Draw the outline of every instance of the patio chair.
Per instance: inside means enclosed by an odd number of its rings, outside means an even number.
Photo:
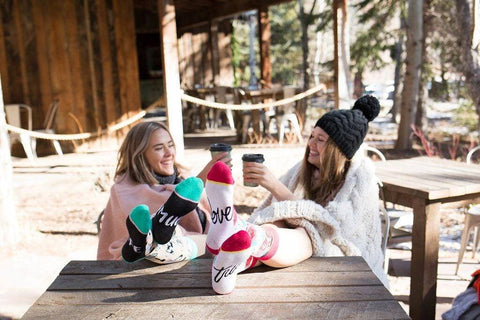
[[[59,100],[55,99],[50,105],[47,112],[43,125],[43,129],[38,129],[33,131],[53,134],[55,133],[54,129],[55,121],[58,109],[59,104]],[[53,143],[54,148],[58,155],[63,155],[62,149],[58,140],[49,140]],[[32,150],[36,158],[36,138],[32,137],[31,140],[32,140],[31,145],[32,143]]]
[[[303,138],[302,136],[298,118],[295,112],[295,102],[285,105],[282,109],[278,108],[279,113],[275,117],[277,122],[278,132],[278,137],[279,145],[283,145],[283,139],[285,131],[285,127],[290,123],[297,137],[298,137],[299,143],[303,143]],[[294,96],[296,88],[291,86],[287,86],[283,88],[284,99],[289,98]]]
[[[233,117],[233,113],[231,109],[224,109],[226,110],[219,109],[215,109],[214,116],[213,126],[214,128],[218,128],[218,124],[219,125],[221,112],[224,112],[230,127],[233,131],[235,128],[235,126]],[[215,100],[216,102],[223,103],[227,103],[227,87],[221,86],[217,87],[216,86]]]
[[[466,246],[469,241],[469,237],[473,228],[474,234],[472,246],[472,258],[475,258],[475,254],[478,246],[480,231],[480,205],[471,205],[469,209],[465,213],[464,230],[463,228],[461,239],[461,245],[456,266],[455,276],[458,274],[459,267],[462,262],[466,247]]]
[[[471,159],[473,155],[476,151],[480,150],[480,145],[475,147],[469,151],[466,158],[466,162],[467,164],[471,164]]]
[[[5,106],[7,122],[11,125],[31,131],[32,129],[32,110],[30,106],[23,104],[9,104]],[[36,154],[32,148],[31,140],[30,136],[26,133],[21,133],[19,134],[12,132],[10,134],[10,143],[11,145],[17,141],[20,141],[22,145],[26,155],[29,160],[33,162],[36,158]],[[22,125],[22,118],[25,118],[26,114],[26,121],[24,120],[28,125],[24,128]]]
[[[389,256],[387,250],[387,245],[390,235],[390,226],[391,228],[390,219],[388,212],[384,206],[382,202],[380,202],[379,209],[381,223],[382,239],[381,246],[382,252],[384,255],[384,261],[383,268],[386,273],[388,273],[389,260]],[[381,184],[381,180],[377,181]]]
[[[387,244],[391,245],[411,241],[412,234],[413,218],[413,211],[409,210],[399,209],[394,206],[396,205],[388,206],[386,201],[384,200],[383,189],[383,184],[379,181],[379,186],[380,196],[383,202],[383,206],[389,217],[390,223],[388,240]],[[382,152],[376,148],[371,146],[366,143],[363,143],[362,146],[366,156],[373,154],[381,160],[379,161],[385,162],[386,159]]]

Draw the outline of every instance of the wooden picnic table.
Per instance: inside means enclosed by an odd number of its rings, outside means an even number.
[[[384,197],[386,201],[413,208],[414,218],[412,236],[411,276],[409,304],[409,313],[412,319],[435,319],[436,294],[440,221],[440,208],[443,203],[460,207],[480,200],[480,165],[469,165],[456,161],[427,157],[417,157],[412,159],[392,160],[384,162],[376,162],[376,172],[383,184]]]
[[[26,313],[23,319],[101,319],[105,318],[126,319],[279,319],[408,319],[407,314],[371,270],[362,257],[332,257],[328,258],[312,258],[289,268],[277,269],[261,266],[239,274],[235,291],[228,295],[216,295],[211,287],[211,259],[200,259],[168,265],[159,265],[146,260],[131,264],[120,261],[72,261],[67,264],[47,290]]]

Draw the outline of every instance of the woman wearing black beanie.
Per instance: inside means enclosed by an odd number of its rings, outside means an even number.
[[[270,235],[275,231],[269,240],[273,249],[269,251],[268,259],[260,259],[263,263],[275,267],[289,266],[300,262],[312,256],[346,256],[361,255],[384,284],[388,287],[388,280],[382,267],[384,258],[381,249],[381,230],[378,203],[378,187],[373,163],[361,152],[357,152],[362,144],[368,130],[368,123],[378,116],[380,107],[377,98],[367,95],[358,99],[351,110],[336,110],[328,112],[317,121],[308,141],[304,159],[292,168],[280,179],[275,178],[264,164],[254,163],[246,163],[244,167],[244,181],[258,184],[267,189],[271,194],[253,213],[249,220],[252,224],[263,225]]]

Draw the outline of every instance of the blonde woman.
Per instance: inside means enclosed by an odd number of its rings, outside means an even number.
[[[115,173],[115,182],[110,191],[110,197],[104,212],[97,253],[97,260],[118,260],[122,258],[122,248],[129,238],[126,223],[127,218],[134,208],[140,205],[149,210],[152,215],[169,199],[176,186],[186,178],[185,169],[177,164],[175,157],[175,144],[169,131],[163,124],[156,122],[141,122],[131,128],[121,146],[118,156],[118,161]],[[206,232],[210,223],[210,209],[204,193],[197,206],[190,212],[182,217],[179,222],[179,231],[188,234],[201,234]],[[216,161],[224,161],[229,166],[231,160],[225,152],[214,157],[197,176],[204,183],[208,172]],[[199,244],[200,251],[205,247]]]

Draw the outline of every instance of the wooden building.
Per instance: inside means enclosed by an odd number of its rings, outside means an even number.
[[[196,84],[228,84],[232,76],[229,45],[230,24],[221,20],[242,12],[257,9],[262,17],[268,16],[268,6],[290,0],[74,0],[0,0],[0,70],[5,104],[22,103],[30,105],[33,109],[33,129],[40,129],[48,107],[54,99],[59,99],[60,103],[56,123],[56,133],[78,133],[80,127],[85,132],[93,132],[119,122],[135,114],[156,99],[165,91],[164,102],[167,109],[169,121],[181,122],[180,82],[186,87]],[[262,64],[270,63],[263,58]]]

